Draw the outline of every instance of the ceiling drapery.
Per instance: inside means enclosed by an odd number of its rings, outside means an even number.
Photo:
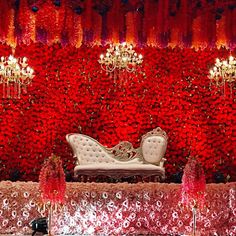
[[[82,44],[92,46],[126,41],[135,45],[141,46],[168,47],[192,47],[199,48],[224,46],[231,49],[236,47],[236,5],[235,1],[229,0],[141,0],[31,0],[0,0],[0,42],[13,46],[22,43],[28,44],[32,42],[42,42],[49,45],[58,42],[64,45],[68,44],[80,47]]]

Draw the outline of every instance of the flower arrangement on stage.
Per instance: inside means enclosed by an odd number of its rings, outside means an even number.
[[[192,208],[193,207],[203,208],[204,207],[205,199],[205,192],[206,184],[205,175],[203,169],[201,165],[197,160],[193,158],[189,158],[189,159],[184,169],[184,173],[182,179],[182,202],[184,205]]]
[[[57,211],[58,207],[59,206],[64,204],[65,198],[66,184],[65,179],[65,175],[62,167],[62,163],[59,157],[53,154],[52,154],[44,164],[41,170],[39,178],[39,187],[41,191],[41,195],[44,206],[44,209],[48,207],[49,213],[49,218],[48,223],[49,235],[52,235],[51,229],[53,212]]]
[[[189,159],[184,169],[184,171],[182,179],[182,202],[183,206],[184,206],[191,209],[193,213],[193,236],[197,235],[196,228],[196,218],[197,210],[200,210],[204,208],[205,200],[206,184],[205,175],[202,167],[200,163],[194,158],[189,158]]]
[[[41,170],[39,178],[40,188],[40,189],[42,193],[42,199],[45,204],[49,203],[53,205],[59,204],[63,204],[65,200],[65,192],[66,188],[65,175],[62,167],[62,163],[59,157],[53,154],[49,157],[49,158],[44,164]]]
[[[58,212],[55,216],[56,220],[53,225],[53,232],[57,235],[114,235],[118,236],[123,235],[176,235],[190,234],[192,231],[192,215],[185,209],[176,207],[181,197],[181,185],[177,184],[159,183],[139,183],[135,184],[123,183],[84,183],[75,182],[71,183],[67,183],[66,200],[66,204],[62,212]],[[38,192],[39,184],[35,182],[25,182],[19,181],[15,182],[3,181],[0,184],[0,204],[1,217],[0,232],[7,232],[13,235],[28,235],[33,232],[29,227],[29,221],[39,216],[38,207],[34,204],[40,200],[40,196]],[[206,187],[206,204],[208,207],[207,211],[201,212],[201,216],[197,218],[198,228],[201,232],[201,236],[218,235],[224,236],[229,235],[236,235],[236,203],[235,198],[236,182],[224,184],[208,184]],[[40,221],[34,222],[38,224],[46,222],[41,217]]]

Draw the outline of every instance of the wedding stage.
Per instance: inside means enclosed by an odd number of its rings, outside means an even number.
[[[109,183],[67,183],[66,202],[63,208],[58,207],[58,211],[53,214],[53,231],[58,235],[185,235],[191,233],[192,227],[192,216],[191,209],[186,209],[181,206],[180,201],[180,184],[152,183],[138,183],[134,184],[122,183],[111,184]],[[30,226],[30,222],[34,219],[46,214],[46,212],[42,212],[39,187],[38,183],[34,182],[16,182],[4,181],[0,183],[0,234],[26,235],[32,233]],[[236,235],[236,182],[224,184],[207,184],[206,191],[206,208],[199,214],[197,214],[197,228],[201,233],[201,235]]]
[[[170,0],[0,0],[0,202],[0,236],[19,235],[32,235],[32,221],[43,217],[44,226],[55,235],[96,236],[164,236],[193,235],[194,228],[200,236],[236,236],[236,33],[236,0]],[[51,220],[46,221],[50,206],[56,207]]]

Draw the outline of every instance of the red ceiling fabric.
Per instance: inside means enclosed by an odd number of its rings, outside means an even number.
[[[197,48],[214,47],[219,47],[223,46],[232,49],[236,47],[235,30],[236,5],[235,1],[209,1],[201,0],[197,1],[181,0],[168,1],[164,0],[155,1],[155,0],[146,1],[136,0],[116,0],[112,1],[106,0],[91,0],[81,1],[61,0],[53,1],[49,0],[39,1],[29,1],[25,0],[17,1],[12,0],[10,1],[0,0],[1,11],[0,24],[0,37],[1,41],[15,47],[16,43],[42,42],[49,45],[55,42],[60,42],[64,45],[69,44],[79,47],[83,44],[88,46],[105,44],[126,41],[135,45],[161,47],[193,47]]]

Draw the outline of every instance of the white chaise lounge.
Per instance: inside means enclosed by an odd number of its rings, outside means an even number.
[[[76,177],[80,176],[88,176],[93,177],[103,175],[118,179],[124,177],[138,176],[145,177],[156,176],[158,181],[162,181],[165,179],[164,156],[167,146],[167,134],[159,127],[142,136],[140,147],[136,149],[134,149],[131,143],[127,141],[120,142],[119,144],[112,148],[107,148],[94,139],[83,134],[75,133],[67,134],[66,139],[72,148],[74,156],[77,161],[76,166],[74,169],[74,173]]]

